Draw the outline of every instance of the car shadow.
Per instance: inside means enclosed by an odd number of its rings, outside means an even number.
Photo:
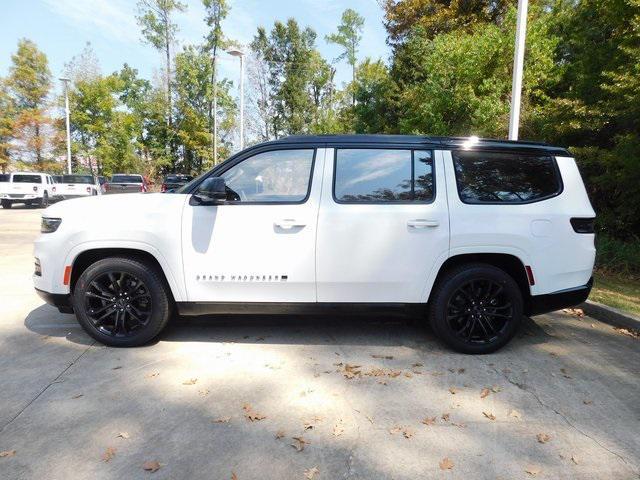
[[[244,314],[189,317],[175,316],[160,336],[145,347],[152,346],[159,342],[195,342],[256,344],[327,345],[408,346],[422,350],[448,351],[437,339],[425,319],[419,316],[401,313],[381,314],[345,313],[332,315],[274,314],[254,315]],[[92,344],[93,340],[82,330],[74,315],[59,313],[54,307],[44,304],[29,312],[23,323],[28,330],[43,336],[63,337],[72,342],[84,345]],[[545,331],[530,318],[524,316],[522,327],[507,348],[512,349],[523,343],[530,344],[545,343],[549,338]]]

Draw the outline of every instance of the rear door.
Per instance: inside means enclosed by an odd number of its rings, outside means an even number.
[[[449,240],[449,221],[441,151],[391,147],[386,148],[345,148],[329,149],[325,168],[321,206],[318,223],[317,260],[317,286],[319,302],[408,303],[425,302],[427,280],[435,266],[448,256]]]
[[[302,147],[263,150],[245,158],[218,175],[225,179],[229,194],[227,204],[210,206],[186,204],[183,216],[183,253],[185,281],[189,301],[206,302],[316,302],[315,265],[316,226],[320,195],[324,150]]]

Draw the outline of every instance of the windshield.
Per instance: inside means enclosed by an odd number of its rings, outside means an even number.
[[[0,174],[0,182],[9,182],[10,175],[6,174]]]
[[[173,183],[180,182],[185,182],[185,183],[190,181],[194,178],[193,177],[188,175],[169,175],[165,178],[165,182],[169,182]]]
[[[88,175],[63,175],[61,183],[78,184],[93,184],[94,182],[92,177]]]
[[[41,177],[40,175],[36,175],[14,174],[11,180],[15,183],[42,183]]]
[[[111,178],[111,182],[114,183],[143,183],[142,178],[140,175],[113,175]]]

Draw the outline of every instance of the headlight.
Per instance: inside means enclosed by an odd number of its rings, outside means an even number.
[[[56,231],[62,222],[62,218],[54,218],[42,217],[41,226],[41,233],[51,233]]]

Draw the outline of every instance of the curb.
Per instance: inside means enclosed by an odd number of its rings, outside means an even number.
[[[593,301],[588,300],[577,307],[580,308],[585,312],[585,314],[610,325],[617,327],[625,328],[629,329],[640,330],[640,317],[630,313]]]

